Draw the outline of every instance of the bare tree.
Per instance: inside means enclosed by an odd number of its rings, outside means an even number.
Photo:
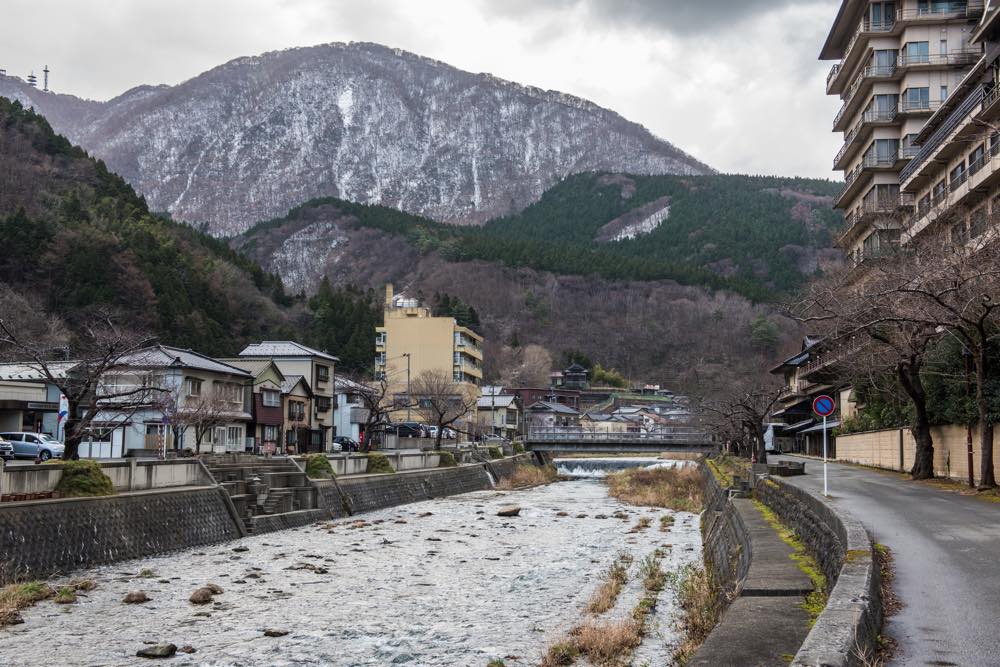
[[[750,458],[759,463],[766,463],[765,430],[764,423],[780,397],[783,387],[777,379],[762,373],[759,380],[740,382],[701,401],[701,423],[730,446],[736,454]]]
[[[195,439],[195,453],[200,454],[204,437],[215,429],[226,425],[233,419],[234,415],[231,401],[221,395],[214,389],[207,389],[199,396],[179,396],[183,389],[183,385],[165,395],[161,409],[168,418],[176,434],[183,434],[192,429]]]
[[[79,446],[92,427],[97,416],[109,405],[113,405],[115,418],[124,421],[137,410],[153,401],[162,389],[151,381],[152,375],[136,376],[135,381],[124,384],[110,383],[106,379],[126,369],[122,360],[152,342],[147,335],[124,328],[112,311],[96,308],[72,327],[54,317],[39,311],[29,299],[5,286],[0,286],[0,356],[8,360],[23,363],[59,390],[66,400],[68,411],[65,421],[64,458],[73,459],[78,457]]]
[[[927,357],[940,335],[931,325],[906,319],[902,313],[904,302],[898,299],[898,291],[909,283],[911,277],[896,264],[905,260],[904,254],[891,248],[880,257],[870,258],[860,277],[847,271],[833,272],[809,285],[801,299],[788,307],[792,316],[815,327],[820,326],[831,356],[836,357],[836,364],[830,367],[839,377],[857,387],[882,388],[886,377],[891,377],[906,396],[913,408],[910,430],[916,444],[911,476],[915,479],[933,478],[933,446],[927,394],[921,374]]]
[[[364,428],[364,435],[366,446],[371,449],[373,435],[379,428],[389,424],[389,415],[392,407],[387,400],[389,389],[388,379],[383,378],[372,382],[359,377],[350,381],[357,386],[358,395],[366,412]]]
[[[478,400],[478,392],[468,384],[455,382],[451,374],[438,370],[427,370],[417,376],[411,386],[411,395],[418,411],[427,423],[436,425],[435,449],[440,449],[444,430],[462,419],[472,411]]]

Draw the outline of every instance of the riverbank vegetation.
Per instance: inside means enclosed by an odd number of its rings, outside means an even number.
[[[539,466],[527,464],[517,464],[511,477],[503,478],[496,484],[496,489],[506,490],[520,489],[547,484],[558,480],[558,474],[555,467],[551,465]]]
[[[721,591],[709,572],[703,566],[691,564],[686,567],[677,575],[677,597],[681,612],[679,621],[684,639],[674,652],[674,662],[681,665],[686,663],[705,640],[718,621],[723,609]]]
[[[367,462],[366,473],[373,474],[395,473],[396,472],[392,465],[386,456],[379,452],[370,452],[367,456]]]
[[[609,567],[603,576],[602,582],[591,596],[586,608],[587,612],[593,614],[601,614],[613,608],[622,589],[628,580],[627,570],[632,558],[629,554],[619,554],[618,558]]]
[[[335,478],[335,473],[328,459],[325,454],[317,453],[307,455],[305,462],[305,471],[308,478],[315,479],[331,479]]]
[[[643,596],[626,618],[611,620],[600,620],[592,618],[575,627],[563,638],[551,645],[542,660],[541,667],[554,667],[574,664],[580,658],[585,658],[590,664],[602,667],[619,667],[629,664],[633,651],[640,646],[647,631],[648,615],[655,610],[657,600],[667,581],[667,574],[661,569],[662,551],[658,550],[642,560],[638,573],[643,585]],[[605,574],[605,580],[592,597],[588,608],[589,612],[598,614],[612,609],[620,591],[627,578],[627,569],[633,560],[629,554],[619,554],[618,559]],[[594,602],[599,602],[599,611],[594,610]]]
[[[100,464],[92,460],[77,460],[62,462],[63,469],[62,474],[53,491],[61,497],[67,498],[74,497],[88,497],[114,495],[115,491],[112,481],[102,470]]]
[[[699,512],[702,507],[702,483],[700,470],[691,466],[667,468],[636,468],[610,474],[605,479],[609,489],[609,495],[632,505],[643,506],[662,507],[680,511]]]

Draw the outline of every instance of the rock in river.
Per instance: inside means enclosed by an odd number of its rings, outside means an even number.
[[[124,604],[141,604],[149,601],[150,599],[144,591],[134,591],[128,593],[122,600]]]
[[[143,648],[137,651],[136,656],[146,658],[166,658],[173,657],[177,650],[176,644],[168,643],[163,643]]]
[[[504,506],[500,508],[497,512],[497,516],[504,517],[511,517],[518,516],[521,510],[520,506],[513,505],[509,506]]]

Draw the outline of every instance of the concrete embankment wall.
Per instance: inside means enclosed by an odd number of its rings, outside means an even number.
[[[833,667],[863,665],[863,655],[873,656],[883,619],[883,612],[878,568],[874,558],[873,545],[862,524],[852,515],[823,497],[813,494],[779,478],[769,478],[758,481],[753,493],[771,508],[812,550],[825,574],[830,592],[826,607],[817,620],[791,664],[798,667],[825,666]]]
[[[854,517],[824,499],[779,478],[765,477],[754,480],[753,495],[775,512],[785,525],[791,527],[816,557],[826,577],[829,594],[827,605],[811,629],[790,633],[799,647],[791,664],[800,667],[851,667],[864,664],[861,656],[873,655],[883,618],[878,571],[873,555],[873,545],[862,525]],[[738,657],[751,655],[757,643],[772,640],[777,632],[788,632],[800,619],[789,605],[789,595],[803,595],[812,587],[803,573],[788,570],[789,558],[773,545],[777,535],[766,525],[747,499],[728,498],[728,492],[703,464],[705,509],[702,519],[706,563],[731,605],[689,665],[741,664]],[[767,633],[759,629],[771,615]],[[741,648],[738,656],[729,650],[734,644]],[[773,569],[783,564],[782,573]]]
[[[893,470],[908,471],[913,467],[916,445],[908,428],[873,431],[838,436],[836,449],[838,460]],[[934,450],[933,462],[935,475],[964,481],[968,479],[968,462],[967,429],[963,426],[940,426],[931,428]],[[973,429],[973,470],[975,481],[979,481],[982,471],[981,467],[978,429]],[[1000,451],[1000,429],[994,429],[994,451]],[[994,459],[994,474],[1000,476],[1000,459]]]
[[[99,462],[103,471],[111,480],[116,492],[123,492],[191,486],[211,486],[214,482],[205,467],[200,460],[191,458],[162,461],[129,459]],[[35,464],[31,463],[4,464],[0,461],[0,496],[49,493],[53,491],[66,464],[60,463]]]
[[[111,497],[32,501],[6,504],[0,508],[0,583],[48,576],[77,569],[239,538],[241,531],[228,505],[225,491],[218,486],[125,494]]]
[[[243,535],[243,526],[229,497],[221,486],[152,490],[99,498],[55,499],[0,503],[0,583],[45,577],[78,569],[235,539]],[[256,534],[297,527],[319,521],[408,503],[492,488],[493,483],[484,463],[459,467],[316,481],[319,509],[253,517],[250,529]],[[532,463],[530,454],[492,462],[489,466],[503,476],[512,474],[517,463]]]

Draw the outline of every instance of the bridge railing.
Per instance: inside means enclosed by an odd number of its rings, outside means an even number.
[[[685,445],[700,446],[713,444],[713,438],[706,432],[693,430],[675,431],[620,432],[606,431],[591,431],[580,429],[552,428],[535,428],[528,431],[526,439],[529,443],[635,443]]]

